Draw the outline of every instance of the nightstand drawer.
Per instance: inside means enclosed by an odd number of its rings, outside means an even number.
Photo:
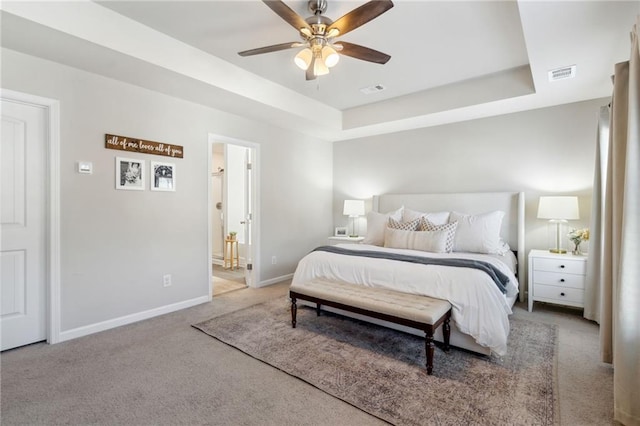
[[[586,262],[581,260],[559,259],[535,258],[533,261],[533,266],[534,270],[538,271],[559,272],[571,274],[586,275]]]
[[[534,287],[534,296],[536,300],[547,301],[554,303],[578,304],[582,307],[584,299],[584,290],[582,289],[568,288],[536,284]]]
[[[573,288],[584,289],[585,283],[585,275],[580,275],[554,272],[538,271],[535,274],[535,284],[551,285],[569,288]]]

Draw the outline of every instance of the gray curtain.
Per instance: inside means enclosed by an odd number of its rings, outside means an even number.
[[[600,336],[602,361],[614,364],[614,419],[625,425],[640,425],[640,54],[639,37],[640,15],[631,35],[631,52],[630,61],[615,65],[614,86],[611,106],[608,148],[603,169],[599,169],[600,163],[596,162],[596,180],[594,184],[594,203],[600,203],[593,210],[592,224],[594,241],[590,245],[590,263],[587,280],[585,316],[600,322]],[[604,184],[598,178],[604,178]]]

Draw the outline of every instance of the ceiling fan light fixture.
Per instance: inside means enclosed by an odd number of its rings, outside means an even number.
[[[314,65],[313,72],[315,76],[320,76],[324,75],[329,74],[329,69],[322,58],[318,56],[314,62]]]
[[[322,55],[325,65],[330,68],[334,66],[338,63],[340,58],[338,52],[329,45],[327,45],[323,47],[322,51]]]
[[[296,55],[294,59],[295,64],[301,69],[306,71],[310,66],[313,55],[311,49],[305,48]]]
[[[340,33],[340,32],[338,28],[332,28],[327,32],[326,37],[327,38],[333,38],[337,37]]]

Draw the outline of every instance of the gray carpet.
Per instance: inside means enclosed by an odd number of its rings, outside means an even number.
[[[383,420],[400,425],[452,425],[465,424],[520,425],[554,425],[559,423],[555,377],[557,326],[512,318],[508,354],[503,357],[486,357],[455,349],[448,354],[436,349],[433,376],[427,376],[424,367],[424,340],[418,337],[331,314],[316,317],[315,309],[299,308],[297,329],[291,328],[288,302],[283,298],[264,303],[208,320],[193,326],[204,332],[252,356],[310,384]]]

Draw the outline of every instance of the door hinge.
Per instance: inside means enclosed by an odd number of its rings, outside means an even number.
[[[247,170],[252,170],[252,163],[247,163]]]
[[[252,270],[252,263],[248,263],[246,266],[246,269],[250,271]]]

